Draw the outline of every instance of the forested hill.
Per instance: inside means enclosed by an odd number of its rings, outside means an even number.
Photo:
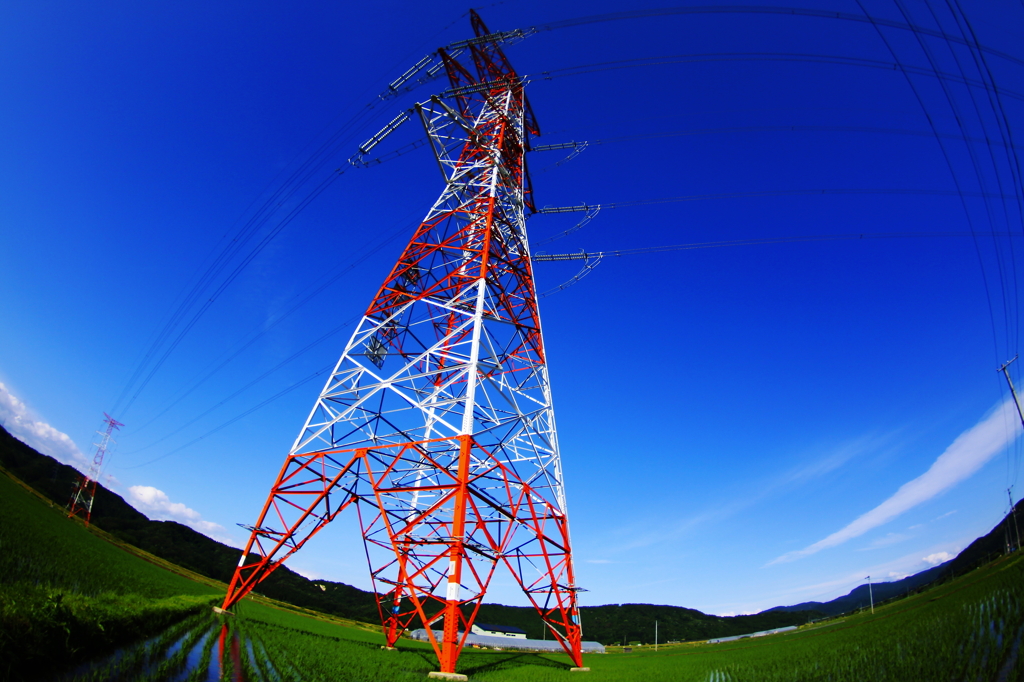
[[[681,607],[640,604],[617,604],[582,608],[581,616],[586,639],[607,643],[654,642],[654,624],[657,620],[660,641],[693,640],[735,635],[801,623],[824,614],[817,612],[776,612],[734,617],[720,617]],[[98,484],[92,519],[93,524],[124,541],[185,568],[224,582],[230,581],[241,550],[227,546],[176,522],[150,520],[115,493]],[[380,622],[373,594],[342,583],[307,579],[282,566],[257,588],[260,594],[314,610],[371,623]],[[35,451],[0,427],[0,466],[60,506],[66,506],[78,477],[77,471]],[[483,604],[477,618],[479,622],[504,624],[522,627],[531,638],[543,638],[543,627],[533,608]]]
[[[869,595],[869,586],[865,584],[859,586],[847,594],[827,602],[806,602],[790,606],[775,607],[768,612],[817,610],[832,616],[869,607],[872,599],[877,603],[896,597],[905,595],[942,577],[945,573],[948,564],[942,564],[898,581],[873,583]]]
[[[658,642],[693,641],[744,634],[793,625],[799,625],[826,615],[818,611],[783,612],[777,611],[744,616],[724,617],[705,614],[697,610],[668,605],[638,604],[612,604],[599,606],[585,606],[580,609],[584,639],[609,644],[636,642],[647,644],[655,642],[655,621],[657,625]],[[543,634],[536,612],[532,608],[482,604],[477,620],[481,622],[513,625],[523,628],[531,638],[542,638]]]

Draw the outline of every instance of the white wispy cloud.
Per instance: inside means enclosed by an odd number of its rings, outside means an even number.
[[[787,488],[796,487],[816,480],[839,469],[854,459],[890,446],[893,440],[893,434],[879,436],[875,435],[868,435],[839,444],[803,465],[785,473],[770,485],[779,488]]]
[[[35,417],[25,403],[12,393],[4,384],[0,382],[0,421],[9,433],[39,452],[53,457],[63,463],[82,469],[88,468],[89,461],[68,435],[58,430],[49,424]]]
[[[136,508],[150,516],[162,520],[171,520],[179,522],[222,542],[229,543],[232,539],[226,535],[226,528],[216,523],[203,520],[200,513],[179,502],[173,502],[166,493],[152,486],[135,485],[128,488],[128,499]]]
[[[768,565],[792,561],[844,543],[888,522],[912,508],[937,496],[969,477],[1016,439],[1020,432],[1016,419],[1016,408],[1011,398],[996,407],[977,424],[963,433],[941,454],[924,474],[906,483],[889,498],[835,533],[801,550],[790,552],[771,561]]]
[[[888,533],[886,536],[876,539],[866,547],[860,549],[862,551],[883,548],[902,542],[911,536],[901,533]]]
[[[796,467],[783,471],[749,486],[742,495],[729,494],[710,508],[687,517],[652,528],[648,519],[622,533],[629,536],[629,540],[611,548],[605,547],[606,552],[618,553],[658,544],[683,536],[702,526],[713,525],[728,519],[773,497],[791,492],[820,479],[844,466],[853,459],[891,446],[893,434],[881,435],[870,435],[842,443],[807,457],[808,461]]]

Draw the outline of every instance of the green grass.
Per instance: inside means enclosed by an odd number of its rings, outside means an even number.
[[[276,608],[265,603],[258,602],[247,598],[241,601],[233,608],[233,612],[245,621],[268,624],[297,630],[311,634],[342,638],[348,640],[362,642],[378,647],[385,644],[385,639],[379,628],[373,631],[344,624],[345,621],[327,616],[317,617],[282,608]]]
[[[640,680],[752,680],[767,682],[798,680],[829,680],[836,682],[867,680],[960,680],[1024,680],[1024,661],[1020,655],[1011,661],[1011,650],[1019,646],[1024,629],[1022,590],[1024,583],[1024,557],[1018,556],[984,568],[916,596],[877,609],[874,615],[864,612],[843,618],[840,622],[762,638],[719,644],[678,645],[635,653],[585,656],[585,664],[593,669],[587,680],[614,682]],[[510,682],[520,680],[542,682],[565,679],[559,670],[530,664],[473,676],[473,680]],[[566,657],[550,656],[550,661],[568,664]]]
[[[565,682],[579,679],[588,682],[637,682],[691,680],[702,682],[752,681],[767,682],[818,680],[834,682],[886,681],[976,680],[1012,682],[1024,680],[1024,652],[1019,649],[1024,632],[1024,554],[1001,560],[938,587],[876,609],[783,634],[714,645],[702,643],[651,647],[629,654],[585,655],[584,664],[592,669],[584,678],[568,671],[572,664],[566,655],[464,650],[457,669],[477,682]],[[255,680],[391,680],[422,679],[425,673],[439,668],[431,650],[423,643],[401,640],[397,652],[380,651],[383,638],[255,605],[238,609],[237,630],[252,641],[257,655],[248,662],[247,675]]]
[[[0,564],[0,677],[14,679],[38,679],[41,674],[129,640],[157,632],[192,613],[209,608],[219,592],[212,586],[195,582],[131,554],[97,536],[78,521],[67,519],[64,511],[37,497],[6,475],[0,476]]]

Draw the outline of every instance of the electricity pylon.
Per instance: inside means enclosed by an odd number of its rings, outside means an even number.
[[[409,626],[425,627],[444,676],[454,677],[457,660],[495,570],[505,566],[578,668],[581,664],[580,627],[563,480],[532,265],[526,236],[524,210],[533,206],[525,159],[530,135],[540,134],[520,80],[498,45],[508,34],[490,34],[476,13],[470,13],[476,37],[437,51],[452,88],[416,106],[447,184],[365,312],[284,463],[249,538],[222,607],[230,608],[343,511],[351,509],[360,521],[384,632],[389,648]],[[432,626],[443,621],[439,637]]]
[[[113,431],[124,425],[104,413],[106,427],[105,431],[96,432],[101,436],[100,442],[95,444],[96,450],[88,473],[80,475],[68,504],[69,518],[78,515],[84,516],[86,527],[90,522],[92,509],[95,497],[96,484],[101,471],[105,454],[111,442]]]

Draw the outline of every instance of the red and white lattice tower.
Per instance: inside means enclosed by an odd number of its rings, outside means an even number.
[[[526,235],[524,209],[533,207],[524,158],[529,136],[539,134],[521,81],[498,46],[501,34],[490,34],[474,11],[471,20],[477,37],[437,53],[452,89],[416,107],[448,183],[365,312],[284,463],[249,538],[222,608],[229,609],[338,515],[349,510],[360,522],[387,644],[392,647],[404,629],[424,626],[446,676],[453,677],[458,657],[495,570],[508,570],[577,667],[581,666],[580,629],[564,489],[536,291]],[[433,632],[443,621],[443,634]]]
[[[68,504],[69,518],[78,515],[84,516],[86,526],[89,525],[94,500],[97,481],[101,471],[105,454],[112,441],[112,432],[124,425],[104,413],[106,430],[97,432],[101,437],[100,442],[93,444],[97,447],[88,474],[81,474]]]

